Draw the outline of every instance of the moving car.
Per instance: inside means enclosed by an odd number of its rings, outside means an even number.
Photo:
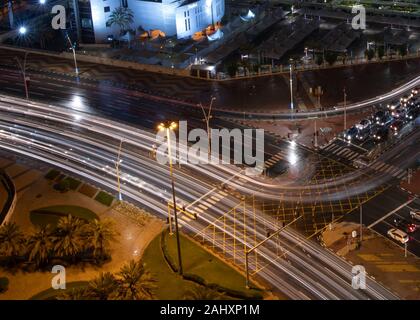
[[[398,108],[393,111],[392,112],[392,116],[396,119],[405,119],[406,111],[404,108]]]
[[[395,228],[391,228],[393,229],[388,230],[387,235],[391,238],[403,244],[407,243],[409,241],[409,237],[408,234],[401,230]]]
[[[400,105],[401,105],[399,100],[395,100],[393,101],[389,104],[387,106],[388,109],[392,111],[395,110],[395,109],[400,107]]]
[[[369,164],[369,159],[367,157],[363,156],[359,157],[354,160],[353,161],[353,166],[360,169],[361,168],[367,167]]]
[[[347,132],[345,134],[345,139],[350,142],[351,141],[355,138],[358,133],[358,129],[354,126],[347,130]]]
[[[411,210],[410,213],[411,218],[416,220],[420,221],[420,209],[413,209],[415,210]]]
[[[403,230],[408,233],[411,233],[417,230],[417,228],[416,224],[414,224],[406,220],[398,218],[395,218],[394,221],[395,226]]]
[[[388,113],[382,117],[377,120],[376,123],[381,126],[389,126],[392,122],[393,121],[393,117]]]
[[[356,137],[359,141],[363,141],[367,139],[369,137],[371,129],[371,125],[372,125],[371,121],[367,119],[364,119],[360,121],[360,123],[355,126],[357,128],[358,132],[356,135]]]
[[[406,114],[406,119],[409,121],[413,120],[417,118],[419,114],[419,109],[415,108],[411,108]]]
[[[403,107],[407,106],[407,105],[413,97],[413,94],[408,95],[404,96],[400,99],[400,101],[402,106],[405,106]]]
[[[404,125],[404,122],[401,120],[397,120],[393,122],[390,127],[391,131],[395,135],[396,135],[400,132]]]
[[[375,142],[379,142],[386,141],[388,137],[389,132],[388,128],[380,126],[378,127],[376,127],[373,132],[373,139]]]

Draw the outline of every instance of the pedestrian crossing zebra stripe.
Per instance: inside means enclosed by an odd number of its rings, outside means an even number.
[[[345,151],[349,149],[343,149],[338,152],[337,153],[333,152],[335,154],[339,156],[340,155],[345,152],[347,152]]]
[[[335,147],[337,147],[337,145],[333,143],[329,144],[326,148],[325,146],[324,150],[328,150],[327,151],[334,148]]]
[[[350,157],[349,156],[349,160],[353,160],[355,158],[359,156],[360,155],[356,153],[354,154]]]
[[[374,162],[371,166],[374,170],[383,172],[400,179],[405,176],[405,171],[394,166],[386,163],[380,162]]]

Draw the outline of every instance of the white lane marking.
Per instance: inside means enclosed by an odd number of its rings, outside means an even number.
[[[377,224],[401,209],[409,204],[414,201],[415,198],[409,200],[401,205],[397,208],[393,210],[384,216],[380,218],[376,221],[369,225],[368,228],[371,228]]]

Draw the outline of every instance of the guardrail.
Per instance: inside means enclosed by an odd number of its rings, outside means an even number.
[[[11,216],[15,208],[17,200],[17,195],[15,186],[11,178],[2,170],[0,170],[0,182],[4,187],[6,190],[8,194],[8,196],[5,204],[0,212],[0,226],[9,221]]]

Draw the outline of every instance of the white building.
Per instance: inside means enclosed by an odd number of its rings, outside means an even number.
[[[95,42],[100,43],[105,41],[111,36],[115,39],[119,37],[120,29],[116,26],[107,26],[107,21],[113,10],[118,7],[122,6],[130,8],[133,12],[134,16],[134,22],[131,28],[136,31],[140,25],[145,31],[156,30],[160,30],[168,36],[172,36],[176,35],[179,38],[187,38],[204,29],[213,23],[220,22],[224,15],[225,11],[225,0],[90,0],[92,22],[95,38]]]

